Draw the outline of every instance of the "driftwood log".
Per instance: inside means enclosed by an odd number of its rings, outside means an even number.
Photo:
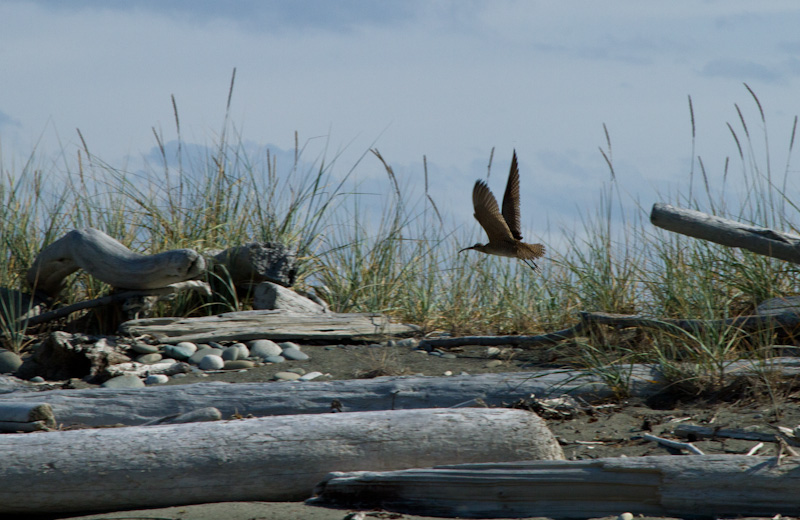
[[[52,297],[60,292],[67,276],[80,269],[116,288],[138,290],[159,288],[198,277],[205,270],[205,259],[192,249],[178,249],[152,255],[135,253],[116,240],[96,229],[87,228],[71,231],[42,250],[27,273],[27,282],[34,289]]]
[[[702,456],[653,456],[572,461],[531,461],[518,463],[461,465],[388,472],[333,473],[318,486],[315,502],[354,508],[380,508],[403,513],[462,518],[525,517],[572,518],[615,517],[627,510],[635,515],[701,518],[753,516],[768,517],[783,515],[795,516],[800,507],[800,461],[790,457],[778,465],[775,458],[727,455]]]
[[[4,456],[0,471],[0,514],[46,513],[152,507],[226,501],[282,501],[309,498],[315,485],[333,470],[391,470],[442,464],[564,458],[560,446],[544,423],[536,414],[519,410],[464,410],[427,410],[329,414],[309,416],[285,416],[217,422],[28,434],[10,434],[2,436]]]
[[[56,423],[52,409],[49,404],[38,402],[25,402],[5,401],[0,403],[0,431],[7,432],[19,432],[46,431],[56,428]]]
[[[243,341],[255,339],[288,340],[305,340],[344,341],[354,339],[372,339],[412,333],[419,330],[416,326],[394,323],[382,314],[358,313],[296,313],[285,311],[255,310],[225,313],[213,316],[192,318],[159,318],[130,320],[120,325],[120,332],[133,336],[150,335],[162,343],[175,343],[186,341],[203,343],[210,341]]]
[[[650,218],[652,224],[663,229],[727,246],[745,249],[754,253],[779,259],[800,265],[800,236],[776,231],[766,228],[754,226],[688,209],[679,208],[663,203],[655,203],[652,208]]]
[[[316,381],[297,383],[197,383],[190,385],[152,386],[135,389],[100,388],[0,394],[0,404],[6,401],[45,403],[50,404],[59,423],[66,425],[79,424],[93,426],[116,424],[139,425],[168,415],[186,413],[202,407],[216,407],[226,419],[236,414],[258,416],[329,413],[333,405],[345,412],[433,408],[477,407],[510,405],[530,397],[543,398],[569,394],[589,401],[611,397],[615,392],[598,377],[581,371],[546,370],[532,373],[483,374],[445,377],[406,376],[383,377],[366,380]],[[622,371],[629,370],[631,382],[628,390],[632,395],[646,397],[654,394],[663,388],[658,374],[653,368],[640,365],[632,365]]]

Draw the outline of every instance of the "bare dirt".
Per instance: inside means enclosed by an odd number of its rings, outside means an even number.
[[[676,424],[687,423],[723,428],[743,428],[754,431],[775,432],[771,425],[793,427],[800,424],[799,396],[787,391],[779,397],[729,396],[727,401],[704,399],[660,399],[656,406],[640,400],[621,400],[596,404],[593,409],[568,418],[550,418],[547,423],[561,443],[567,459],[580,459],[625,456],[664,455],[671,452],[657,444],[641,438],[646,433],[676,439],[672,433]],[[452,358],[422,353],[410,347],[363,345],[302,345],[302,350],[312,357],[306,361],[294,361],[257,367],[243,372],[221,372],[209,374],[194,374],[172,381],[168,384],[189,384],[202,381],[252,382],[270,381],[276,372],[299,367],[307,372],[320,371],[325,379],[348,379],[389,375],[417,374],[446,377],[457,374],[517,372],[571,365],[568,352],[557,349],[539,349],[527,351],[503,350],[500,356],[488,356],[486,347],[466,347],[445,352],[456,356]],[[198,505],[61,518],[95,520],[116,518],[137,519],[191,519],[272,520],[283,519],[342,520],[352,511],[295,503],[248,502]],[[706,453],[745,454],[758,442],[730,439],[698,440],[695,445]],[[379,518],[390,519],[425,520],[431,517],[373,511],[364,513],[364,520]],[[767,443],[758,454],[769,455],[776,453],[775,444]],[[73,381],[74,387],[83,385]]]

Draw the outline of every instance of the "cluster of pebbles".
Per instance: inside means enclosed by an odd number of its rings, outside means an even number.
[[[266,339],[259,339],[243,343],[239,342],[224,346],[215,342],[200,345],[190,342],[182,342],[172,345],[152,345],[141,342],[135,342],[129,347],[136,363],[154,366],[154,370],[142,380],[135,375],[125,374],[110,379],[101,386],[115,388],[168,383],[170,377],[183,377],[190,372],[209,372],[225,370],[244,370],[267,363],[277,364],[287,361],[304,361],[311,358],[296,343],[290,342],[277,343]],[[324,375],[320,372],[306,372],[301,368],[292,368],[276,373],[272,378],[279,381],[291,381],[295,380],[308,381]],[[169,365],[167,370],[160,370],[164,365]]]

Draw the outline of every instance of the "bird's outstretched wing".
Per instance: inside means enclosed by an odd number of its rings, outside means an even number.
[[[497,202],[495,198],[484,181],[479,180],[474,184],[473,194],[474,216],[483,228],[489,238],[489,242],[494,242],[513,241],[513,237],[509,227],[500,212]]]
[[[520,227],[519,177],[519,173],[516,154],[514,150],[507,184],[503,199],[502,210],[502,215],[513,237],[518,240],[522,239]]]

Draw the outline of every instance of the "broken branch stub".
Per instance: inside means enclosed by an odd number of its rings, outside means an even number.
[[[151,255],[135,253],[116,240],[99,230],[90,228],[71,231],[42,250],[27,273],[27,282],[33,288],[51,297],[56,296],[63,287],[65,278],[79,269],[116,288],[136,290],[153,289],[196,278],[205,271],[205,259],[192,249],[178,249]]]
[[[257,283],[267,281],[290,287],[294,284],[297,273],[297,259],[295,254],[282,244],[269,242],[255,242],[233,247],[216,254],[212,257],[215,264],[215,270],[225,270],[235,284],[248,283]]]

